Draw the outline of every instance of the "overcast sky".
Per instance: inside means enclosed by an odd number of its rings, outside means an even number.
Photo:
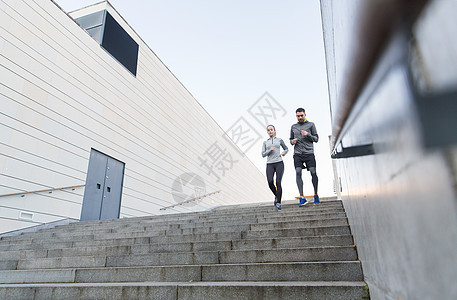
[[[147,0],[109,0],[111,4],[192,94],[225,131],[242,120],[260,133],[261,138],[257,143],[246,149],[246,154],[264,175],[266,159],[261,157],[261,145],[269,137],[255,112],[263,105],[266,115],[268,110],[266,103],[271,103],[270,115],[276,114],[267,121],[276,126],[277,136],[283,138],[291,151],[285,158],[285,174],[283,180],[283,199],[290,199],[298,195],[292,158],[293,148],[288,142],[291,125],[296,122],[295,109],[299,107],[305,108],[308,119],[316,124],[320,140],[315,146],[320,196],[333,195],[333,172],[330,158],[328,137],[331,132],[330,118],[319,0],[248,0],[205,0],[169,0],[165,1]],[[67,12],[101,1],[85,0],[53,0]],[[304,172],[305,196],[313,193],[309,172]]]

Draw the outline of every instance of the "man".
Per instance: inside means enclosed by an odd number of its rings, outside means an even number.
[[[316,163],[314,153],[314,148],[313,144],[318,142],[318,136],[316,128],[313,122],[309,122],[306,118],[305,110],[302,108],[297,108],[296,113],[297,123],[291,126],[290,137],[290,142],[294,147],[294,164],[296,175],[296,182],[300,194],[299,203],[300,208],[308,203],[304,196],[303,191],[302,169],[306,168],[311,173],[313,188],[314,186],[314,204],[320,204],[318,193],[318,179],[316,171]]]

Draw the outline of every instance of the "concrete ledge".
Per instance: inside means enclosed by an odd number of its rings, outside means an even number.
[[[75,282],[76,269],[57,269],[51,270],[41,269],[35,269],[33,270],[16,270],[0,271],[0,283],[4,284],[11,283],[60,283],[64,282],[69,283]]]
[[[74,299],[162,299],[166,300],[181,299],[234,299],[241,300],[264,299],[306,299],[310,300],[317,299],[333,299],[346,300],[361,299],[365,292],[365,283],[361,282],[341,281],[334,281],[330,282],[277,282],[273,283],[265,282],[190,282],[186,283],[168,282],[158,283],[152,282],[106,283],[42,284],[26,284],[22,285],[0,284],[0,299],[47,299],[51,300]]]

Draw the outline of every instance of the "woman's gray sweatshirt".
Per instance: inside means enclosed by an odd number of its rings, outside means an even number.
[[[274,163],[282,161],[282,156],[280,155],[281,151],[280,150],[280,145],[284,150],[285,154],[289,153],[288,152],[288,148],[285,144],[283,140],[281,138],[273,137],[272,137],[267,140],[263,142],[262,151],[262,157],[268,156],[267,157],[267,164]],[[272,151],[270,150],[272,146],[276,148]]]

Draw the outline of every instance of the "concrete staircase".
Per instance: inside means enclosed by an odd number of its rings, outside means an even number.
[[[299,208],[296,201],[283,203],[283,211],[276,211],[272,203],[265,204],[226,206],[206,212],[75,223],[13,237],[3,237],[0,241],[0,299],[238,299],[361,299],[366,294],[362,271],[341,201],[323,198],[320,206],[310,205]]]

